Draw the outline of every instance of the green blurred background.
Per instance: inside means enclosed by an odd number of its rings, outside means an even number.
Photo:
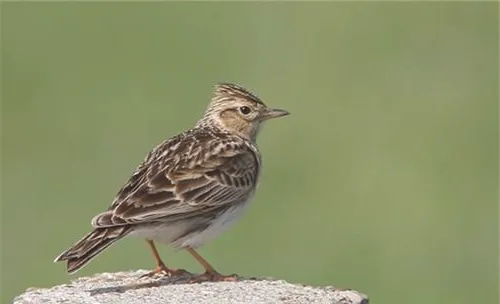
[[[258,141],[264,156],[264,172],[253,206],[235,227],[200,250],[221,272],[255,276],[271,276],[295,282],[353,288],[368,294],[374,303],[498,303],[497,109],[498,87],[498,3],[369,3],[2,3],[2,303],[8,302],[28,287],[46,287],[98,272],[154,267],[153,259],[144,241],[126,238],[102,254],[76,276],[67,277],[64,264],[52,264],[53,258],[90,230],[90,218],[107,208],[117,191],[148,151],[160,141],[192,126],[202,114],[216,81],[234,81],[252,90],[269,105],[288,109],[293,115],[267,124]],[[171,265],[201,272],[199,265],[188,254],[161,247],[162,256]]]

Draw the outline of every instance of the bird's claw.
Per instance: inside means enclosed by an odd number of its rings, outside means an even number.
[[[141,279],[146,278],[150,278],[159,275],[171,277],[184,276],[190,275],[192,274],[183,269],[171,269],[165,266],[159,266],[152,271],[140,276],[139,278]]]
[[[240,280],[239,276],[235,274],[229,275],[223,275],[217,272],[206,272],[202,274],[194,277],[187,282],[192,283],[213,282],[235,282]]]

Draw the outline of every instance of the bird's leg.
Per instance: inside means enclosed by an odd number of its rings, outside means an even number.
[[[189,281],[192,283],[198,283],[206,281],[238,281],[239,277],[235,274],[231,275],[223,275],[219,273],[200,255],[191,247],[187,247],[185,248],[204,268],[206,272],[198,276],[194,277]]]
[[[159,274],[163,273],[168,276],[180,276],[190,274],[190,273],[182,269],[171,269],[166,266],[162,260],[159,254],[153,241],[151,240],[146,240],[150,247],[152,251],[154,257],[156,261],[157,267],[152,271],[141,276],[140,278],[149,277],[151,277],[157,274]]]

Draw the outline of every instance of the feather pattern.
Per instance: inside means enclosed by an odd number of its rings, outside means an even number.
[[[247,143],[243,140],[226,133],[206,132],[202,129],[188,134],[182,134],[160,145],[158,149],[153,150],[142,165],[138,167],[128,182],[120,190],[109,209],[93,218],[92,225],[96,228],[110,227],[118,225],[139,224],[155,220],[167,221],[172,220],[178,220],[183,216],[190,217],[200,211],[230,204],[249,195],[255,188],[259,174],[260,158],[257,148]],[[205,152],[203,157],[191,157],[188,151],[199,147]],[[188,156],[180,158],[171,157],[175,154]],[[226,142],[221,146],[220,141]]]

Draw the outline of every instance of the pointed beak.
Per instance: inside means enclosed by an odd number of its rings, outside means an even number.
[[[266,120],[279,117],[290,115],[290,114],[288,111],[280,109],[266,109],[266,110],[261,116],[261,120]]]

